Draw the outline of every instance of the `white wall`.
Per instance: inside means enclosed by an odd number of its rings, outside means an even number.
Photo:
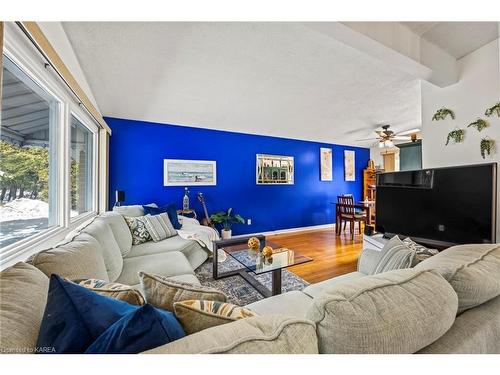
[[[85,76],[71,44],[60,22],[36,22],[44,34],[61,58],[62,60],[92,103],[99,111],[99,108]]]
[[[489,162],[500,162],[500,117],[484,117],[485,110],[500,100],[500,40],[496,40],[466,56],[458,60],[459,74],[459,83],[445,88],[439,88],[423,81],[421,86],[422,116],[422,146],[423,168],[429,168],[458,165],[475,164]],[[480,152],[480,140],[487,135],[496,141],[496,150],[491,157],[482,158]],[[463,143],[445,146],[446,135],[456,127],[466,129],[465,139]],[[452,120],[448,118],[444,121],[431,121],[432,117],[436,110],[443,106],[453,109],[456,115],[456,119]],[[466,127],[479,117],[486,119],[490,122],[490,127],[479,133],[476,129]],[[500,204],[497,208],[497,241],[500,241]],[[500,202],[500,191],[498,195]]]

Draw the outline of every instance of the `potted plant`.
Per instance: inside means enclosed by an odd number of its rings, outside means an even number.
[[[232,232],[231,228],[232,224],[237,223],[244,224],[244,219],[238,214],[233,215],[232,208],[229,208],[226,213],[222,211],[211,215],[210,219],[213,223],[222,225],[221,235],[223,239],[227,239],[231,238]]]

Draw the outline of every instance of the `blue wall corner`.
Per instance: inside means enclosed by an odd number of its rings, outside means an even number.
[[[199,192],[203,193],[210,214],[231,207],[246,219],[252,219],[252,225],[233,225],[233,235],[334,223],[334,206],[330,203],[335,201],[337,195],[351,193],[358,200],[362,199],[362,170],[367,166],[370,149],[306,141],[180,126],[114,118],[104,118],[111,128],[109,171],[110,209],[114,203],[114,190],[126,191],[126,204],[144,204],[155,202],[161,205],[172,202],[181,207],[184,187],[163,187],[163,159],[217,160],[217,186],[193,186],[189,188],[191,207],[197,211],[199,218],[203,217],[202,208],[195,196]],[[256,157],[258,153],[293,156],[295,165],[295,185],[256,185]],[[333,182],[320,181],[320,146],[333,148]],[[344,150],[355,150],[356,181],[348,182],[344,180]]]

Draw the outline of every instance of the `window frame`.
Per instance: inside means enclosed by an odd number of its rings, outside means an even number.
[[[13,22],[6,22],[4,26],[4,41],[2,54],[8,58],[25,74],[57,101],[58,112],[55,119],[57,123],[57,155],[56,178],[57,190],[56,195],[57,207],[55,225],[0,249],[0,270],[19,261],[23,261],[31,255],[55,244],[62,239],[70,231],[98,214],[99,202],[99,185],[104,177],[100,176],[99,166],[101,154],[99,153],[100,137],[100,127],[90,115],[84,111],[75,97],[58,76],[46,62],[31,42]],[[71,218],[70,213],[70,145],[71,115],[75,116],[84,126],[92,132],[93,147],[92,176],[92,210]]]

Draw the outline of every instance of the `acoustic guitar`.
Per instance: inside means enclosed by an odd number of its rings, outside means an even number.
[[[203,208],[204,212],[205,218],[202,219],[202,225],[207,226],[214,228],[215,228],[214,224],[212,223],[208,214],[207,208],[205,202],[205,200],[202,193],[198,193],[197,197]]]

